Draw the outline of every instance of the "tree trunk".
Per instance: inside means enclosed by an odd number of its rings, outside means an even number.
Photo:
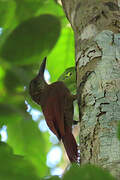
[[[90,163],[99,165],[110,170],[111,173],[119,179],[120,177],[120,142],[117,137],[117,125],[120,118],[120,33],[120,3],[115,0],[62,0],[63,7],[67,17],[70,22],[74,32],[75,36],[75,48],[76,58],[77,78],[78,100],[80,116],[80,156],[81,164]],[[93,71],[88,78],[84,86],[83,85],[83,78],[87,71]]]

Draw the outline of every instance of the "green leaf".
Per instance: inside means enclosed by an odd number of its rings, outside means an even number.
[[[0,103],[2,99],[2,95],[3,96],[6,94],[4,84],[4,80],[5,72],[3,68],[1,66],[0,69]]]
[[[4,0],[6,1],[1,0],[0,3],[0,27],[5,28],[7,28],[11,22],[14,16],[16,7],[16,2],[15,4],[14,0]]]
[[[24,96],[17,95],[13,95],[13,96],[7,94],[4,98],[3,96],[3,100],[1,97],[2,100],[0,104],[0,126],[7,125],[7,123],[12,123],[16,117],[21,115],[21,112],[23,116],[25,112],[26,114],[26,106],[24,102],[25,100],[24,101]]]
[[[1,103],[0,106],[0,128],[4,125],[5,125],[10,121],[16,117],[16,116],[13,106],[9,106],[11,105]]]
[[[0,179],[3,180],[27,180],[25,179],[34,180],[39,180],[39,179],[36,174],[36,172],[34,166],[27,160],[22,156],[18,155],[14,155],[12,149],[8,144],[1,142],[0,143],[0,160],[1,164],[0,169]]]
[[[109,173],[109,172],[98,167],[93,165],[84,165],[81,167],[80,167],[77,165],[73,165],[65,175],[64,174],[63,180],[73,180],[75,177],[75,179],[88,180],[103,180],[101,179],[108,180],[114,180],[116,179],[112,177]]]
[[[22,78],[18,78],[14,72],[10,70],[9,69],[6,73],[5,80],[4,79],[4,84],[6,88],[8,91],[9,92],[16,92],[16,88],[24,85],[23,82],[25,81],[22,81]]]
[[[63,81],[72,93],[76,93],[76,74],[75,67],[70,67],[69,69],[68,67],[58,79],[58,81]]]
[[[3,46],[1,54],[3,58],[7,60],[12,63],[20,65],[25,64],[29,64],[37,62],[49,53],[54,46],[59,36],[60,32],[60,22],[58,18],[54,16],[45,14],[35,18],[35,17],[28,20],[24,22],[15,29],[10,35],[5,42]]]
[[[20,22],[29,18],[33,17],[40,8],[43,8],[44,1],[38,0],[34,0],[36,1],[31,0],[27,1],[29,0],[25,0],[19,1],[20,0],[15,0],[16,2],[16,16],[17,18]]]
[[[65,20],[66,18],[64,13],[62,7],[60,7],[57,3],[56,4],[54,0],[25,0],[19,1],[21,0],[15,0],[16,2],[16,14],[17,18],[20,22],[29,18],[37,15],[37,16],[41,14],[49,14],[61,17]]]
[[[46,179],[51,180],[59,180],[61,179],[57,176],[53,176],[49,178]]]
[[[6,70],[5,76],[4,79],[4,85],[7,90],[8,93],[17,93],[22,92],[24,91],[24,87],[26,87],[29,83],[31,79],[32,79],[34,75],[33,70],[34,72],[34,67],[33,65],[23,66],[18,66],[20,67],[12,65],[11,70],[10,68]]]
[[[65,70],[66,69],[72,66],[75,66],[75,61],[74,54],[75,56],[74,45],[74,35],[72,29],[69,27],[67,27],[62,29],[61,35],[56,45],[48,57],[47,66],[49,72],[51,76],[51,81],[56,81],[58,78]]]
[[[45,176],[48,170],[47,166],[46,165],[47,144],[44,142],[46,142],[42,134],[38,128],[37,123],[30,119],[32,118],[25,116],[24,119],[19,115],[19,116],[15,116],[17,117],[13,119],[11,123],[10,121],[7,126],[8,137],[8,141],[6,142],[11,145],[13,149],[15,154],[18,154],[23,155],[32,162],[32,163],[35,167],[37,171],[37,173],[40,177]]]

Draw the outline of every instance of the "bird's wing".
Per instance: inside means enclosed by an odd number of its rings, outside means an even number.
[[[47,124],[53,133],[60,139],[61,139],[62,135],[63,137],[65,133],[64,124],[64,102],[61,101],[64,101],[63,98],[60,93],[56,93],[56,95],[55,93],[53,97],[53,95],[49,95],[49,98],[48,96],[44,109],[43,107],[43,111]]]

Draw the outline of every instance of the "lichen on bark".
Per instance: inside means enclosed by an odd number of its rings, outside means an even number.
[[[84,0],[62,0],[63,5],[66,14],[71,24],[74,31],[75,37],[75,50],[76,58],[77,78],[78,96],[78,100],[80,115],[80,152],[81,164],[88,163],[96,164],[108,169],[119,179],[120,175],[120,142],[117,137],[117,125],[120,120],[120,32],[120,17],[119,2],[115,0],[90,0],[92,1]],[[93,71],[88,78],[88,79],[83,88],[82,93],[80,86],[83,77],[87,71]]]

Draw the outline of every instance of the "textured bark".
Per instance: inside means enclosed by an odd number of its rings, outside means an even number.
[[[76,58],[77,76],[78,98],[79,107],[80,115],[80,152],[81,164],[88,163],[101,165],[101,166],[110,170],[112,174],[116,176],[119,180],[120,176],[120,142],[117,137],[117,125],[120,118],[120,32],[120,1],[114,0],[62,0],[63,7],[65,11],[66,15],[69,20],[74,31],[75,37],[75,48]],[[82,86],[82,79],[84,75],[88,71],[94,71],[89,77],[83,88]]]

